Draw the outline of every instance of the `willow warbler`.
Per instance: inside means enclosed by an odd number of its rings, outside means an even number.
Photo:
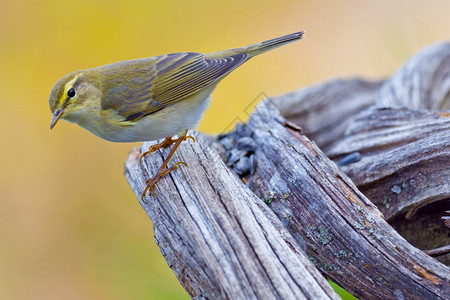
[[[60,118],[75,123],[102,138],[114,142],[126,142],[149,141],[165,138],[164,141],[151,147],[142,157],[160,148],[175,143],[174,147],[155,176],[146,181],[147,186],[142,196],[150,189],[151,195],[154,186],[161,177],[176,169],[181,162],[167,169],[167,164],[181,142],[191,137],[187,135],[187,130],[195,128],[209,105],[211,93],[219,82],[232,71],[253,57],[302,38],[303,31],[248,46],[206,54],[189,52],[170,54],[147,58],[118,62],[95,68],[73,72],[63,77],[54,85],[49,98],[49,103],[53,118],[50,126],[51,130]],[[172,139],[174,135],[178,135],[178,139]]]

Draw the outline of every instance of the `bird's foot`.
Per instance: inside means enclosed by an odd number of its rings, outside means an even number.
[[[164,176],[177,169],[180,164],[187,166],[186,162],[179,162],[175,163],[172,167],[168,168],[167,169],[167,165],[182,141],[189,139],[192,139],[195,143],[195,139],[191,136],[183,135],[176,139],[171,138],[166,138],[164,141],[149,148],[150,150],[141,155],[141,164],[142,162],[142,158],[146,155],[150,154],[160,148],[165,147],[175,142],[174,146],[167,157],[164,161],[157,173],[153,178],[148,179],[145,183],[146,183],[146,187],[143,192],[141,196],[141,200],[145,203],[147,203],[144,198],[148,190],[150,195],[154,195],[153,190],[157,182]]]
[[[172,167],[168,168],[167,168],[163,165],[158,171],[156,175],[152,178],[148,179],[145,183],[146,183],[146,187],[143,192],[141,198],[141,199],[144,203],[148,203],[144,198],[147,192],[148,191],[151,196],[155,195],[153,191],[154,188],[157,182],[164,176],[177,169],[178,169],[178,165],[182,164],[183,165],[187,167],[187,164],[184,162],[176,162]]]

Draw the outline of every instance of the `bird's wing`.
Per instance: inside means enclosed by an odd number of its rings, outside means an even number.
[[[131,76],[122,76],[122,80],[126,81],[109,90],[103,98],[102,105],[103,109],[113,109],[124,118],[124,121],[136,121],[161,109],[176,103],[198,92],[224,77],[227,74],[242,64],[247,60],[248,55],[243,53],[237,53],[225,57],[213,59],[205,57],[205,55],[200,53],[177,53],[157,57],[148,64],[145,68],[134,66],[127,66],[126,69]],[[110,86],[115,86],[112,82]]]

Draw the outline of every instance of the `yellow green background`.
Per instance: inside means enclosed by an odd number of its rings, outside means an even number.
[[[210,52],[254,43],[300,30],[306,30],[305,39],[254,59],[233,73],[219,85],[213,95],[213,101],[198,129],[210,133],[220,133],[237,119],[246,120],[246,108],[263,94],[274,96],[331,78],[359,75],[369,78],[386,77],[394,71],[409,57],[425,45],[447,39],[450,31],[450,1],[345,1],[159,1],[129,0],[10,1],[0,0],[0,142],[0,299],[184,299],[188,297],[165,262],[153,240],[152,225],[123,177],[123,165],[129,150],[140,144],[116,144],[104,141],[73,124],[60,121],[53,130],[49,130],[51,116],[48,105],[49,92],[56,81],[68,72],[123,60],[184,51]]]

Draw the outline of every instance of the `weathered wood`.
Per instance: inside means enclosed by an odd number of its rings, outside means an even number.
[[[323,145],[327,155],[336,161],[350,157],[354,159],[353,163],[340,167],[367,197],[376,204],[389,222],[415,245],[425,250],[450,244],[450,239],[444,224],[440,220],[445,210],[450,209],[450,112],[436,110],[450,107],[450,43],[440,43],[425,48],[409,60],[394,74],[380,85],[369,88],[360,81],[341,82],[341,88],[336,87],[335,80],[289,94],[289,97],[283,96],[271,100],[282,112],[287,119],[301,125],[306,135],[312,136],[320,146],[324,136],[333,143]],[[328,124],[327,115],[315,114],[318,118],[314,122],[310,107],[317,106],[316,99],[323,103],[333,103],[334,98],[339,100],[337,105],[330,104],[327,113],[334,120],[346,121],[345,129],[334,129],[334,133],[338,133],[333,141],[333,135],[312,130],[306,123]],[[360,105],[361,111],[354,110],[355,115],[348,115],[341,106],[349,105],[353,108],[358,101],[365,103],[373,102],[376,106],[370,107]],[[450,265],[450,255],[437,259]],[[426,212],[417,214],[424,206],[428,206]],[[415,216],[413,223],[403,219]],[[435,205],[441,210],[436,212]],[[422,108],[434,110],[429,112]],[[405,222],[409,226],[401,226]],[[332,122],[338,127],[338,122]]]
[[[153,223],[156,240],[166,260],[190,295],[196,298],[247,298],[264,299],[333,298],[337,297],[311,263],[340,285],[362,299],[447,299],[450,292],[450,269],[408,243],[383,219],[383,215],[369,200],[373,201],[398,231],[419,247],[429,250],[450,244],[442,217],[450,202],[450,112],[423,110],[448,107],[450,86],[450,44],[440,44],[425,48],[386,81],[334,80],[279,97],[265,100],[256,108],[248,123],[218,140],[196,133],[197,144],[183,143],[172,162],[185,161],[189,164],[164,177],[156,186],[156,196],[148,198],[148,204],[141,203]],[[125,174],[138,199],[145,186],[145,179],[156,172],[170,149],[162,149],[143,161],[145,169],[139,164],[140,150],[134,150],[126,163]],[[339,160],[347,156],[347,162],[339,168],[290,121],[300,124],[307,135],[313,137],[332,159]]]
[[[388,220],[400,214],[407,213],[408,218],[415,214],[419,208],[436,201],[447,199],[450,195],[450,118],[447,113],[420,111],[413,111],[405,108],[399,109],[374,109],[363,111],[356,117],[348,131],[347,135],[328,152],[330,158],[337,160],[351,153],[358,152],[361,157],[359,161],[340,168],[354,181],[358,187],[381,211]]]
[[[299,243],[306,244],[306,251],[318,268],[342,286],[357,296],[364,298],[392,299],[402,295],[408,299],[445,299],[450,292],[449,269],[410,245],[384,221],[381,214],[341,171],[328,159],[314,143],[298,133],[284,129],[282,119],[268,102],[259,106],[246,125],[252,133],[252,137],[257,145],[255,155],[258,167],[254,175],[249,179],[249,183],[255,193],[266,199],[270,199],[270,207],[284,223],[294,237],[299,237]],[[427,274],[422,270],[428,270]]]
[[[413,299],[444,299],[450,291],[448,268],[408,244],[383,220],[380,213],[315,145],[304,137],[283,127],[283,120],[266,102],[266,108],[260,104],[246,127],[250,128],[257,146],[255,153],[258,169],[249,181],[255,193],[268,202],[273,210],[295,238],[296,242],[291,239],[283,246],[296,245],[303,247],[317,267],[341,285],[356,295],[365,298],[384,298],[403,297]],[[151,197],[148,205],[141,203],[155,225],[155,237],[167,260],[192,296],[203,296],[216,298],[243,297],[264,298],[268,295],[297,298],[290,289],[286,294],[270,293],[271,285],[245,281],[251,278],[273,281],[261,275],[267,273],[266,266],[260,264],[261,270],[251,273],[256,263],[267,260],[278,266],[271,271],[283,266],[292,266],[294,270],[301,267],[297,263],[277,263],[279,254],[262,259],[263,254],[233,259],[234,255],[248,254],[249,249],[273,249],[273,246],[254,246],[255,242],[267,241],[277,230],[263,232],[260,226],[269,222],[264,220],[255,221],[243,228],[241,222],[245,224],[257,214],[241,210],[252,203],[259,210],[264,209],[264,205],[230,174],[208,145],[198,136],[199,144],[182,146],[175,159],[188,162],[190,167],[165,177],[156,186],[157,197]],[[132,154],[127,164],[127,176],[132,184],[139,183],[134,189],[138,196],[144,189],[143,172],[138,161],[140,151]],[[160,153],[152,157],[149,172],[154,174],[162,160]],[[227,285],[231,279],[240,274],[246,274],[234,281]],[[250,285],[254,287],[256,294],[248,294]],[[228,225],[229,220],[238,220],[236,225]],[[257,237],[251,237],[254,229],[258,233]],[[136,178],[130,177],[135,173],[141,175]],[[220,249],[219,253],[214,253],[213,249]],[[287,278],[279,277],[284,283]],[[281,275],[276,272],[273,278]]]
[[[431,256],[438,256],[443,254],[444,253],[450,253],[450,245],[445,245],[447,246],[440,247],[432,250],[428,250],[424,251],[426,253]]]
[[[262,201],[258,198],[234,175],[228,169],[218,155],[201,136],[196,135],[197,143],[193,144],[183,143],[173,160],[188,162],[189,167],[180,169],[163,178],[155,188],[156,196],[147,198],[149,204],[141,203],[153,223],[156,241],[167,262],[190,295],[195,298],[218,299],[339,299],[336,294],[303,253],[300,248],[281,223]],[[152,154],[151,159],[145,159],[146,171],[139,162],[141,151],[134,149],[126,163],[125,174],[138,199],[145,187],[144,178],[156,172],[162,162],[162,157],[167,155],[168,149]],[[148,149],[149,144],[145,143],[143,149]]]
[[[371,106],[375,103],[379,90],[383,83],[381,80],[371,81],[354,78],[347,80],[337,79],[317,84],[303,89],[270,99],[276,107],[280,110],[282,115],[291,122],[301,126],[305,134],[317,143],[322,150],[326,151],[342,138],[353,117],[363,110]]]
[[[450,43],[439,43],[426,47],[412,57],[395,73],[389,78],[382,87],[376,102],[377,107],[407,107],[411,109],[450,109]]]

